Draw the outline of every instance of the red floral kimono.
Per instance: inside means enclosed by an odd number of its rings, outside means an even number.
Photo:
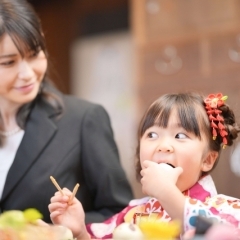
[[[239,231],[240,227],[240,200],[238,199],[223,195],[218,195],[213,181],[210,175],[207,175],[199,180],[193,187],[183,193],[186,197],[184,213],[184,231],[188,230],[194,227],[196,216],[201,215],[222,222],[230,224],[236,227],[236,231]],[[137,223],[145,218],[152,218],[167,222],[171,221],[171,219],[166,211],[162,207],[157,199],[149,197],[144,197],[146,198],[132,200],[126,208],[117,214],[102,223],[94,223],[87,225],[88,231],[93,238],[104,239],[112,238],[113,230],[119,225],[124,222],[130,222]]]

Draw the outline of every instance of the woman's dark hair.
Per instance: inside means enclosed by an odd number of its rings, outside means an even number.
[[[173,109],[176,110],[178,115],[181,126],[187,131],[192,133],[200,139],[201,139],[204,133],[209,142],[209,149],[215,151],[219,153],[218,159],[216,160],[214,165],[211,171],[215,168],[219,158],[222,144],[222,139],[219,133],[215,141],[213,138],[210,126],[210,122],[207,113],[205,109],[204,97],[202,95],[195,93],[180,93],[178,94],[167,94],[162,96],[150,105],[143,117],[140,123],[138,131],[138,145],[136,151],[137,162],[136,163],[136,172],[138,180],[140,177],[141,166],[140,161],[140,140],[144,134],[147,129],[155,125],[160,127],[167,128],[169,119],[171,113]],[[228,134],[227,136],[228,146],[232,145],[234,139],[236,139],[240,130],[239,126],[235,122],[235,117],[233,111],[225,104],[219,108],[222,112],[225,127]]]
[[[25,0],[0,0],[0,41],[5,34],[9,35],[22,57],[29,52],[37,53],[42,50],[45,53],[46,57],[48,56],[46,48],[45,40],[42,29],[40,20],[31,5]],[[46,72],[39,91],[39,92],[36,98],[42,98],[54,108],[58,109],[64,109],[61,101],[55,94],[51,92],[49,83],[52,82],[48,78]],[[25,124],[32,107],[33,101],[22,106],[17,113],[16,120],[19,126],[24,129]],[[0,130],[4,130],[3,121],[0,115]],[[0,147],[2,144],[3,140],[0,135]]]

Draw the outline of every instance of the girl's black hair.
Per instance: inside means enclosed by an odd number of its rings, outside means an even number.
[[[0,42],[5,34],[9,35],[19,52],[23,58],[26,54],[30,52],[37,53],[42,50],[48,58],[45,40],[42,29],[40,20],[32,6],[25,0],[0,0]],[[63,105],[61,100],[51,90],[50,85],[51,81],[48,77],[46,72],[41,85],[40,90],[36,98],[42,98],[54,108],[59,111],[63,111]],[[23,129],[24,129],[27,118],[32,108],[34,101],[23,105],[19,110],[16,117],[17,124]],[[0,114],[0,130],[4,132],[4,123]],[[2,146],[4,137],[0,136],[0,146]]]
[[[143,117],[140,123],[138,131],[138,145],[136,151],[137,162],[136,163],[136,172],[138,180],[140,177],[141,166],[140,161],[140,140],[148,128],[149,128],[155,125],[160,127],[167,128],[169,119],[171,113],[173,109],[177,111],[178,117],[181,125],[185,130],[194,134],[200,139],[201,139],[204,134],[208,140],[210,150],[217,151],[219,155],[212,169],[214,169],[218,161],[220,154],[222,144],[222,140],[221,136],[217,136],[217,140],[213,140],[213,138],[210,126],[210,122],[207,113],[205,109],[204,97],[202,95],[195,93],[181,93],[177,94],[166,94],[162,96],[150,105]],[[236,139],[240,130],[239,126],[235,122],[235,117],[233,111],[226,104],[218,108],[222,110],[222,115],[224,119],[224,123],[228,134],[227,138],[228,140],[228,146],[232,145],[234,139]]]

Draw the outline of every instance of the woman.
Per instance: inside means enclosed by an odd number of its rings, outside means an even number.
[[[55,191],[54,187],[49,178],[51,175],[55,177],[60,185],[72,189],[76,183],[80,183],[80,188],[76,197],[81,201],[86,212],[86,222],[97,222],[102,221],[125,207],[132,197],[131,189],[124,172],[120,164],[118,152],[114,139],[108,114],[101,106],[60,93],[50,82],[47,76],[48,61],[45,41],[39,20],[33,9],[26,1],[6,0],[0,0],[0,144],[0,211],[15,209],[23,210],[30,207],[37,208],[44,216],[45,222],[50,222],[48,207],[49,199]]]

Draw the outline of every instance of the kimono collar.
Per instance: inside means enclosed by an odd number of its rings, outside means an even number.
[[[207,175],[203,177],[195,184],[189,189],[183,192],[184,195],[189,197],[195,199],[199,200],[203,202],[208,198],[217,195],[217,193],[216,188],[211,176],[209,175]],[[145,212],[150,213],[155,212],[159,212],[163,211],[163,209],[159,202],[156,198],[148,198],[148,199],[145,206]]]

